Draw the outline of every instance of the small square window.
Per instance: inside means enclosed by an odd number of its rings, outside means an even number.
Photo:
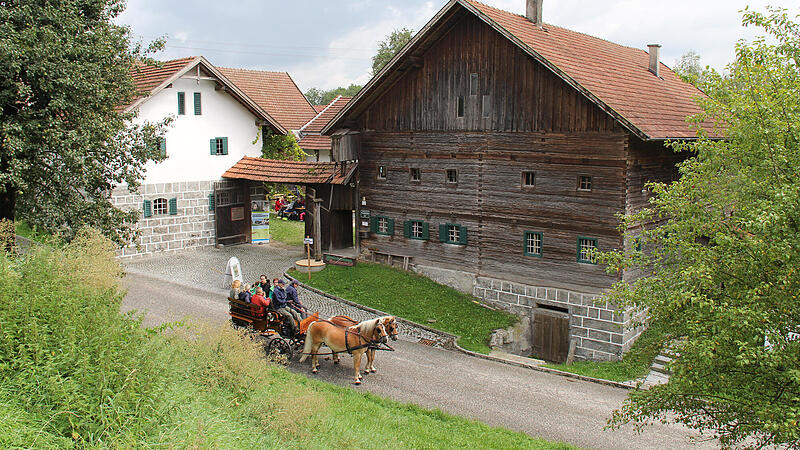
[[[593,186],[592,176],[584,175],[580,175],[578,179],[578,191],[591,191]]]
[[[447,225],[447,236],[448,242],[454,243],[458,243],[461,239],[460,226],[456,225]]]
[[[464,117],[465,105],[465,101],[464,96],[458,96],[457,103],[457,118],[461,118]]]
[[[168,203],[166,198],[158,198],[153,201],[153,215],[166,215],[168,211],[167,207]]]
[[[482,98],[482,116],[483,118],[487,118],[491,116],[491,96],[487,95],[483,95]]]
[[[410,180],[413,181],[419,181],[421,180],[421,176],[420,169],[418,168],[411,168],[410,171]]]
[[[534,187],[535,185],[535,172],[531,171],[524,171],[526,172],[522,172],[522,178],[521,183],[523,187]]]
[[[470,76],[470,95],[477,95],[478,93],[478,74],[476,73],[471,73]]]
[[[594,258],[591,254],[593,249],[597,249],[597,239],[595,238],[578,237],[577,254],[577,261],[583,263],[597,264]]]
[[[387,177],[387,171],[386,166],[379,166],[378,169],[378,179],[386,179]]]
[[[524,255],[529,256],[542,257],[542,246],[543,234],[540,232],[531,232],[527,231],[529,232],[525,232],[525,246]]]
[[[458,181],[458,174],[456,169],[447,169],[446,173],[447,177],[447,182],[450,183],[457,183]]]

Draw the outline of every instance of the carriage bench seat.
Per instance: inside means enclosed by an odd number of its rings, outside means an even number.
[[[412,256],[397,254],[395,253],[378,251],[370,248],[371,257],[371,261],[375,263],[376,255],[385,255],[387,258],[387,265],[392,266],[394,258],[403,258],[403,269],[407,270],[411,260]]]
[[[249,324],[255,329],[264,332],[270,323],[280,322],[280,317],[276,312],[269,310],[259,314],[252,311],[252,304],[247,303],[240,300],[228,297],[229,305],[229,314],[232,318]]]

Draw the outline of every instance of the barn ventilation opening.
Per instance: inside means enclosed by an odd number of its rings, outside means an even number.
[[[561,313],[568,314],[569,312],[567,308],[565,308],[553,305],[541,303],[537,303],[536,306],[537,308]]]

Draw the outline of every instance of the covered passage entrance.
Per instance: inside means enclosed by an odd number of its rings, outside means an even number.
[[[353,215],[356,208],[357,189],[354,176],[357,170],[357,163],[317,162],[271,160],[260,158],[244,157],[222,175],[224,179],[240,184],[245,192],[249,191],[248,186],[263,183],[276,183],[305,186],[306,195],[305,234],[314,238],[313,255],[317,260],[322,259],[324,253],[338,253],[351,254],[355,257],[358,242],[354,241]],[[245,213],[249,217],[248,202],[244,201]]]

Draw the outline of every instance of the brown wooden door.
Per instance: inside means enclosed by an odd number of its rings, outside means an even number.
[[[559,363],[565,363],[569,349],[569,319],[567,315],[546,311],[534,310],[533,317],[533,328],[532,332],[533,340],[533,356],[544,360]]]
[[[230,245],[246,243],[250,241],[251,227],[249,191],[244,183],[217,183],[214,186],[216,244]]]

